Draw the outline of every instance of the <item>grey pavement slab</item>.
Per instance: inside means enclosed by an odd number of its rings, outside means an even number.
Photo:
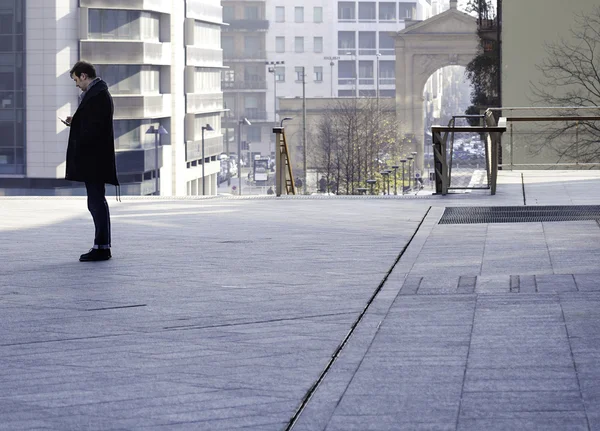
[[[89,246],[92,230],[84,199],[0,199],[0,388],[0,429],[47,429],[284,430],[317,379],[322,378],[298,417],[295,430],[600,429],[600,283],[600,228],[595,221],[580,222],[437,225],[445,206],[523,205],[521,173],[502,172],[497,196],[482,192],[445,196],[338,198],[129,199],[112,203],[114,260],[87,266],[76,260]],[[528,204],[595,204],[600,198],[600,181],[589,173],[553,173],[561,184],[555,188],[544,175],[524,174]],[[53,253],[39,253],[50,244]]]

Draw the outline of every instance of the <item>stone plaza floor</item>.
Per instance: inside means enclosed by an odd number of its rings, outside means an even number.
[[[596,220],[516,223],[438,224],[446,207],[589,205],[600,204],[600,174],[592,172],[502,172],[496,197],[484,191],[443,196],[303,197],[125,198],[120,202],[110,199],[113,233],[113,260],[82,264],[76,259],[91,247],[93,227],[84,198],[0,198],[0,430],[366,430],[600,430],[600,228]]]

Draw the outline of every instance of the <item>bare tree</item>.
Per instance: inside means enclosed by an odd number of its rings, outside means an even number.
[[[366,179],[379,178],[380,160],[385,159],[393,163],[392,156],[400,154],[396,137],[397,126],[393,102],[381,101],[378,107],[375,99],[340,99],[328,109],[327,113],[320,119],[313,144],[315,158],[314,164],[325,177],[328,184],[336,183],[335,193],[355,194],[357,188],[366,186]]]
[[[596,6],[590,13],[580,13],[575,15],[575,26],[570,29],[571,40],[562,39],[558,42],[546,45],[547,58],[537,67],[543,77],[539,84],[531,84],[534,103],[538,105],[571,107],[600,106],[600,6]],[[538,153],[547,148],[552,149],[559,157],[559,161],[576,160],[582,162],[600,162],[600,122],[584,121],[570,123],[557,126],[551,126],[545,140],[540,140],[530,147],[531,152]]]

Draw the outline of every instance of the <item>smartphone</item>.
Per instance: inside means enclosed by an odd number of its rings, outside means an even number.
[[[69,127],[70,125],[70,123],[69,123],[65,120],[59,117],[57,118],[64,124]]]

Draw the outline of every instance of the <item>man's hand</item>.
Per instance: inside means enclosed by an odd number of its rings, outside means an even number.
[[[66,119],[66,121],[65,121],[68,127],[69,125],[70,127],[72,120],[73,117],[72,116],[67,116]]]

